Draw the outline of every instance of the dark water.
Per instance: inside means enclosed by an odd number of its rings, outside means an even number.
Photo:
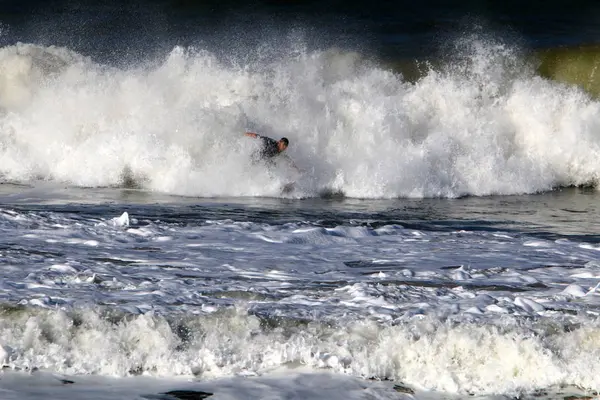
[[[501,231],[523,234],[549,240],[566,239],[600,244],[600,193],[594,189],[567,188],[540,194],[505,196],[469,197],[454,199],[390,199],[376,200],[311,198],[307,199],[251,198],[204,198],[163,195],[142,190],[116,189],[88,189],[70,188],[45,192],[41,190],[31,194],[26,186],[0,185],[0,207],[21,212],[45,212],[78,215],[82,219],[100,219],[127,211],[141,221],[157,221],[190,226],[203,224],[208,220],[222,220],[245,221],[275,225],[291,223],[308,223],[313,226],[333,227],[340,226],[364,226],[372,228],[396,224],[407,228],[436,232],[451,232],[459,230],[488,232]]]
[[[101,60],[128,63],[155,57],[171,50],[175,45],[194,46],[229,53],[242,53],[258,46],[279,46],[283,37],[299,34],[310,47],[337,47],[359,50],[363,53],[392,58],[430,55],[440,50],[447,39],[478,27],[507,37],[523,46],[535,49],[595,42],[600,36],[600,4],[592,1],[559,2],[510,0],[501,2],[487,0],[441,1],[437,0],[354,2],[332,0],[322,1],[247,1],[136,0],[127,2],[83,0],[16,1],[12,0],[0,3],[1,39],[3,46],[17,41],[64,46]]]

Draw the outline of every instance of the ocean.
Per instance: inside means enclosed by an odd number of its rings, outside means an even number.
[[[600,80],[600,6],[593,2],[479,1],[365,2],[135,0],[131,1],[53,0],[0,2],[0,366],[0,399],[136,399],[140,400],[233,399],[597,399],[600,388]],[[247,131],[290,140],[289,148],[272,163],[257,162],[258,140],[242,135]]]

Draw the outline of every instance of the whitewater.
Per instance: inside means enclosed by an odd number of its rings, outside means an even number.
[[[532,62],[518,49],[496,40],[468,36],[455,44],[453,57],[437,68],[423,66],[424,76],[413,82],[404,79],[403,75],[355,53],[332,50],[311,52],[299,43],[284,52],[264,51],[242,57],[219,57],[206,51],[175,47],[165,59],[124,68],[104,66],[65,48],[18,44],[0,49],[0,173],[4,182],[52,181],[79,187],[104,187],[128,185],[162,193],[201,197],[224,196],[281,196],[281,186],[295,181],[294,197],[314,197],[326,192],[359,198],[432,197],[533,193],[571,185],[595,185],[598,175],[600,111],[598,101],[579,88],[539,77]],[[241,135],[248,129],[277,139],[283,136],[290,138],[289,156],[300,169],[300,173],[285,162],[270,170],[249,161],[257,143]]]

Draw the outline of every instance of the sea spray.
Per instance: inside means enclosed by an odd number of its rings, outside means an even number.
[[[67,49],[20,44],[0,50],[0,68],[3,72],[0,90],[0,172],[5,181],[53,180],[79,186],[116,186],[125,184],[159,192],[195,196],[281,196],[281,187],[291,181],[297,183],[293,196],[318,196],[323,190],[361,198],[422,197],[530,193],[562,186],[595,184],[600,171],[595,161],[600,150],[600,110],[597,102],[580,89],[537,77],[517,52],[502,42],[474,37],[467,46],[457,46],[456,58],[445,61],[444,67],[432,69],[416,82],[405,81],[403,76],[364,60],[356,54],[339,51],[308,51],[300,46],[251,64],[227,61],[205,51],[175,47],[163,62],[120,69],[100,65]],[[283,161],[274,168],[250,161],[258,143],[241,135],[247,128],[275,138],[286,136],[291,140],[287,154],[301,170],[300,174]]]

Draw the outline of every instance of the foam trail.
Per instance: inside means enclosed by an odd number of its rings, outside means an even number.
[[[421,197],[529,193],[566,185],[594,184],[598,178],[600,105],[579,89],[536,77],[517,51],[497,41],[469,37],[446,69],[431,71],[413,85],[401,76],[366,62],[353,53],[307,51],[296,47],[267,62],[248,64],[222,62],[210,53],[176,47],[160,65],[115,69],[102,66],[67,49],[20,44],[0,49],[0,172],[4,180],[22,182],[37,179],[55,180],[81,186],[109,186],[132,182],[150,190],[194,196],[279,196],[283,184],[296,180],[295,195],[312,196],[327,188],[354,197]],[[249,161],[256,143],[240,134],[248,128],[270,136],[291,138],[290,155],[305,172],[300,177],[285,164],[270,171]]]

